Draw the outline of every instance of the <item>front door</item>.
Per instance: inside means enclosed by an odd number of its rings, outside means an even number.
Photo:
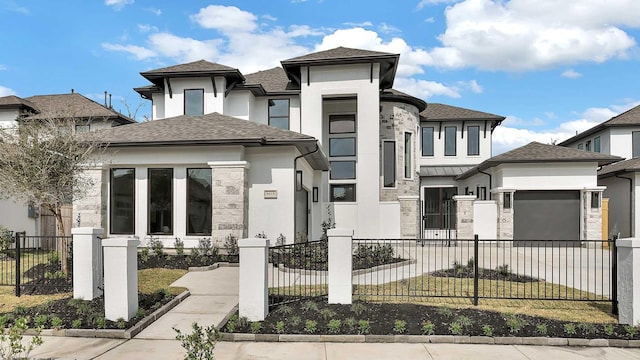
[[[456,239],[456,234],[455,228],[456,224],[456,219],[455,204],[453,198],[457,193],[457,187],[441,187],[437,188],[424,188],[424,204],[423,217],[424,239]]]
[[[306,240],[308,239],[308,218],[309,214],[308,203],[308,191],[304,189],[296,191],[295,199],[296,203],[296,212],[295,216],[296,228],[296,232],[295,236],[297,241]]]

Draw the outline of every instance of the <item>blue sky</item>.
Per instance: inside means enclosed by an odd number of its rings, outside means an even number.
[[[5,30],[0,33],[0,96],[12,94],[24,97],[42,94],[68,93],[72,89],[102,103],[105,89],[113,95],[113,107],[127,114],[125,102],[139,121],[150,114],[149,102],[141,99],[131,88],[148,84],[139,72],[184,62],[205,59],[238,68],[245,74],[279,65],[279,61],[310,52],[341,46],[353,47],[401,54],[399,69],[394,87],[430,102],[444,103],[507,116],[506,122],[494,132],[494,155],[534,140],[547,143],[563,139],[640,104],[640,53],[637,40],[640,33],[640,0],[590,0],[572,1],[550,0],[413,0],[380,1],[330,0],[214,1],[80,0],[55,1],[19,0],[0,0],[0,22]]]

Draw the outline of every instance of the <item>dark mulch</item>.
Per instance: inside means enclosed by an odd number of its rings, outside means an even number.
[[[499,280],[522,283],[535,282],[539,280],[529,276],[512,273],[507,269],[496,269],[498,270],[479,268],[478,271],[478,278],[485,280]],[[474,272],[473,268],[463,267],[453,268],[435,271],[430,274],[433,276],[439,277],[460,278],[474,278]]]
[[[179,269],[188,270],[189,267],[195,267],[208,266],[220,262],[225,262],[230,260],[227,255],[194,256],[184,255],[169,255],[157,256],[149,254],[149,256],[145,259],[138,253],[138,269],[140,270],[154,268]]]
[[[581,338],[601,338],[640,339],[640,328],[613,324],[609,325],[601,324],[566,322],[539,317],[520,315],[507,315],[497,312],[467,308],[459,309],[411,304],[370,303],[356,302],[352,305],[327,304],[324,299],[317,299],[283,305],[271,310],[264,322],[260,326],[260,330],[256,332],[257,326],[234,316],[222,330],[232,332],[274,334],[278,333],[278,322],[282,322],[284,334],[361,334],[394,335],[398,334],[417,335],[431,334],[440,335],[456,335],[487,336],[486,330],[490,327],[492,336],[513,336],[534,337],[539,336]],[[331,319],[340,320],[339,330],[332,333],[329,329],[329,323]],[[316,330],[312,333],[307,326],[308,321],[316,321]],[[397,321],[405,321],[404,327],[395,325]],[[546,327],[546,332],[538,327],[542,325]],[[427,329],[432,326],[431,332]]]

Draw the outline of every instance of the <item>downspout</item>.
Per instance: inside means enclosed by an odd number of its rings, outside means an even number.
[[[614,176],[617,178],[629,180],[629,188],[630,194],[629,199],[630,203],[629,208],[630,206],[629,217],[629,237],[631,237],[635,236],[635,235],[633,231],[633,210],[634,206],[633,195],[633,179],[625,177],[622,177],[617,174]]]
[[[297,235],[297,221],[296,217],[297,213],[297,203],[296,199],[297,189],[297,160],[318,152],[319,148],[317,141],[316,141],[314,150],[300,155],[294,158],[294,208],[293,206],[294,214],[294,243]]]
[[[484,172],[480,170],[478,170],[478,172],[488,176],[489,178],[489,187],[488,191],[489,199],[490,201],[492,197],[491,193],[492,185],[492,175],[488,173]]]

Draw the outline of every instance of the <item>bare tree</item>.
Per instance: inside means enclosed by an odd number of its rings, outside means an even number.
[[[81,198],[92,184],[90,179],[83,177],[83,169],[97,161],[94,152],[98,147],[97,143],[92,142],[86,137],[75,133],[75,118],[71,116],[57,116],[53,118],[42,118],[35,120],[18,119],[17,127],[0,128],[0,195],[47,209],[56,217],[57,233],[60,237],[65,234],[64,223],[62,219],[61,207],[66,204],[70,204],[74,198]],[[61,255],[62,264],[66,265],[66,251],[62,250]]]

